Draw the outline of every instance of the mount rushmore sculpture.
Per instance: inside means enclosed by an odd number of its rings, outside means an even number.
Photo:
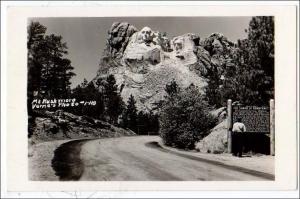
[[[104,78],[108,75],[113,74],[119,87],[122,88],[121,95],[126,102],[131,94],[136,98],[138,109],[148,111],[155,109],[155,104],[164,99],[165,93],[165,85],[175,80],[180,87],[186,87],[193,83],[198,87],[201,92],[205,92],[205,87],[207,84],[207,78],[212,71],[217,71],[221,74],[228,65],[232,66],[231,57],[234,56],[235,48],[234,44],[221,34],[217,33],[212,34],[207,38],[201,39],[198,35],[191,33],[187,33],[183,35],[172,38],[168,38],[166,33],[155,31],[148,27],[144,27],[140,31],[132,25],[126,22],[114,22],[108,32],[107,44],[100,62],[99,69],[97,75],[92,81],[96,82]]]

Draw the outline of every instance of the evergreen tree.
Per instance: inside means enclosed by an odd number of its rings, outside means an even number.
[[[88,82],[86,78],[85,77],[82,83],[81,82],[81,87],[84,88],[88,86]]]
[[[138,117],[137,113],[136,102],[133,96],[134,95],[130,95],[130,96],[127,103],[126,110],[124,113],[123,119],[124,121],[124,125],[125,127],[130,129],[136,132],[137,132],[137,117]]]
[[[209,129],[213,127],[216,121],[214,119],[209,113],[209,106],[201,94],[196,86],[192,85],[184,90],[179,92],[171,98],[166,98],[161,111],[160,116],[160,135],[166,145],[180,148],[189,149],[194,148],[194,144],[205,136],[207,135]]]
[[[104,86],[105,106],[106,110],[105,112],[108,117],[108,119],[111,123],[116,124],[119,116],[122,113],[123,109],[123,102],[117,87],[116,81],[113,75],[109,75],[106,79],[106,84],[105,82]]]
[[[95,118],[102,119],[104,118],[104,103],[103,94],[94,86],[93,82],[88,83],[88,82],[85,78],[82,83],[72,90],[72,94],[71,97],[76,99],[78,101],[76,102],[84,101],[88,101],[95,100],[97,105],[93,106],[84,106],[86,107],[80,106],[75,108],[75,110],[72,106],[69,110],[71,112],[78,115],[84,115]]]
[[[148,130],[149,124],[149,117],[148,113],[144,113],[143,111],[139,111],[137,115],[137,134],[142,135],[144,135],[148,133],[149,129]]]
[[[93,82],[90,82],[84,89],[85,100],[87,101],[94,100],[96,101],[96,105],[94,106],[84,106],[83,109],[84,114],[91,117],[101,119],[103,118],[104,110],[104,102],[102,93],[100,93],[98,89],[94,86]]]
[[[249,24],[248,33],[248,38],[244,43],[240,42],[240,48],[241,50],[239,58],[239,62],[242,66],[238,72],[242,74],[238,79],[244,83],[244,88],[246,95],[242,96],[241,101],[247,104],[264,105],[268,104],[270,99],[274,97],[274,17],[263,16],[259,17],[253,17]],[[243,64],[244,62],[246,66]]]
[[[153,114],[152,111],[150,111],[148,119],[149,121],[147,122],[148,126],[148,131],[154,133],[154,134],[158,134],[159,130],[159,118],[158,114]]]
[[[153,113],[152,111],[149,112],[139,111],[137,115],[137,133],[140,135],[157,134],[158,134],[159,128],[159,124],[158,115]]]
[[[71,65],[71,61],[63,57],[68,53],[66,43],[62,43],[62,37],[53,34],[49,35],[46,35],[46,27],[42,25],[38,22],[31,22],[28,27],[28,36],[27,40],[28,56],[28,98],[30,99],[29,104],[33,97],[33,93],[38,96],[43,97],[50,97],[52,98],[57,97],[62,97],[68,95],[68,91],[70,91],[70,81],[71,77],[75,75],[72,71],[74,69]]]
[[[166,85],[165,90],[169,97],[171,97],[175,95],[179,92],[179,88],[177,82],[173,79],[170,83]]]
[[[270,99],[274,98],[274,17],[262,17],[253,17],[250,22],[247,31],[247,38],[242,40],[238,40],[235,51],[232,56],[232,63],[228,65],[226,63],[224,72],[221,77],[217,71],[212,70],[210,72],[208,85],[206,89],[206,95],[211,105],[215,105],[218,107],[226,105],[227,98],[235,101],[239,101],[246,105],[257,105],[259,106],[268,104]]]
[[[28,52],[28,96],[31,100],[34,91],[38,91],[40,90],[41,78],[41,71],[43,64],[43,48],[44,38],[46,31],[46,27],[37,22],[31,22],[28,28],[27,44]]]
[[[27,31],[27,45],[28,53],[27,57],[28,61],[27,62],[28,66],[27,101],[29,119],[28,131],[29,129],[29,137],[31,131],[34,124],[34,113],[32,110],[31,103],[33,98],[42,97],[47,97],[51,98],[60,97],[66,96],[70,94],[70,81],[71,77],[75,75],[72,71],[71,61],[63,57],[63,56],[67,54],[67,48],[65,43],[62,43],[62,37],[54,35],[45,35],[47,28],[38,22],[30,22]]]
[[[34,95],[40,91],[41,79],[41,72],[43,64],[43,59],[42,55],[43,51],[42,45],[43,41],[46,31],[46,27],[37,22],[31,22],[27,29],[27,50],[28,48],[27,57],[28,70],[27,91],[27,99],[28,121],[28,136],[31,137],[35,122],[35,116],[32,110],[31,103],[33,99]]]
[[[51,97],[65,97],[69,86],[70,86],[70,81],[71,77],[75,75],[72,71],[74,69],[71,65],[71,61],[63,57],[68,53],[66,43],[62,43],[62,37],[52,34],[50,35],[46,35],[44,39],[43,50],[43,55],[45,62],[42,68],[41,79],[41,89],[47,93],[46,96]]]

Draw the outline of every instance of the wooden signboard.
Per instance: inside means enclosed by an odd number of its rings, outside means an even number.
[[[245,124],[247,133],[248,132],[253,132],[270,134],[270,108],[268,107],[247,106],[242,106],[236,105],[232,107],[232,121],[233,125],[238,120],[236,119],[241,118],[243,124],[244,123]]]

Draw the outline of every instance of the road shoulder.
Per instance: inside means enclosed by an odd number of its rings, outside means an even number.
[[[241,167],[247,169],[265,173],[272,175],[275,175],[275,168],[274,170],[275,162],[275,156],[263,155],[243,156],[242,158],[236,157],[226,153],[219,154],[215,154],[203,153],[195,151],[189,151],[181,150],[174,148],[166,146],[160,141],[157,143],[164,149],[178,153],[186,155],[189,155],[197,158],[206,159],[212,161],[220,162],[221,163],[230,166],[234,166]]]

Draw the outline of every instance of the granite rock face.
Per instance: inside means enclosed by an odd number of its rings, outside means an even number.
[[[128,129],[123,129],[110,124],[101,120],[100,120],[85,116],[79,116],[60,110],[55,111],[57,112],[45,111],[35,111],[34,127],[32,128],[32,132],[31,140],[36,143],[40,142],[56,140],[74,139],[93,138],[100,138],[115,137],[135,135],[135,133]]]
[[[224,121],[220,123],[215,127],[211,130],[210,134],[196,144],[195,149],[201,152],[206,153],[210,153],[217,154],[227,152],[227,131],[226,120],[224,120]]]
[[[218,33],[213,34],[207,38],[201,39],[198,35],[191,33],[186,34],[172,38],[168,38],[166,33],[155,31],[148,27],[144,27],[139,31],[133,26],[125,22],[114,22],[108,33],[107,46],[101,59],[99,69],[97,75],[93,81],[111,74],[115,76],[117,84],[122,90],[121,94],[125,102],[131,94],[136,98],[138,110],[150,111],[155,108],[155,104],[162,100],[166,94],[164,89],[166,84],[174,80],[178,83],[180,87],[187,87],[192,83],[198,87],[201,92],[205,92],[205,87],[207,84],[207,77],[211,71],[217,69],[221,74],[234,51],[234,46],[232,42],[228,41],[226,37]]]
[[[107,50],[109,54],[113,57],[120,58],[122,55],[125,49],[130,38],[137,30],[135,27],[126,22],[121,22],[123,23],[117,22],[116,22],[112,24],[112,26],[108,32],[107,46]]]
[[[227,68],[231,67],[235,67],[233,60],[234,56],[236,56],[236,48],[233,42],[229,41],[223,34],[219,33],[214,33],[209,36],[209,37],[204,39],[202,43],[202,45],[207,52],[209,53],[210,57],[210,63],[213,69],[214,69],[219,72],[218,73],[220,77],[224,72],[224,69]]]

